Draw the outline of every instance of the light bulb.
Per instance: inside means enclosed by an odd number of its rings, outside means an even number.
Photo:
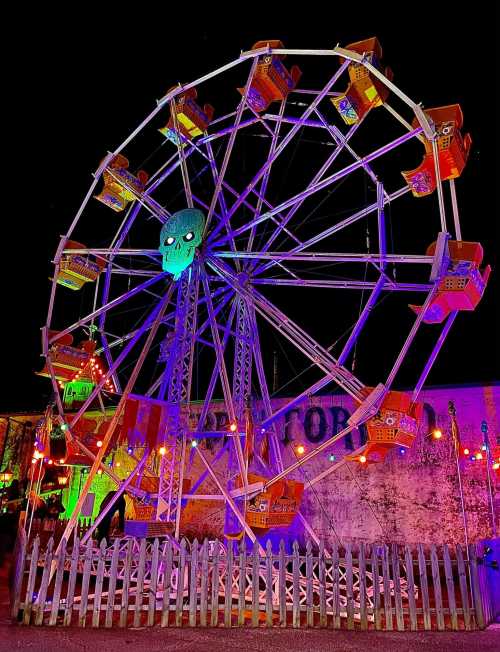
[[[359,461],[361,464],[365,464],[367,461],[367,459],[365,455],[360,455],[359,460]]]

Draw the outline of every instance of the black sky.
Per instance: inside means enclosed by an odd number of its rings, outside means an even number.
[[[411,97],[429,107],[459,102],[465,115],[465,130],[472,134],[473,146],[468,166],[458,184],[464,238],[483,242],[486,261],[496,267],[499,211],[495,143],[497,132],[498,100],[495,96],[499,73],[495,58],[494,18],[469,5],[468,12],[448,3],[399,3],[394,11],[377,3],[370,9],[344,9],[316,3],[305,14],[289,8],[270,18],[268,4],[233,5],[230,13],[207,3],[204,10],[186,2],[184,13],[145,4],[137,8],[115,7],[114,17],[83,3],[69,14],[53,9],[18,11],[5,28],[14,36],[8,51],[8,93],[3,97],[10,113],[3,127],[14,140],[14,155],[3,187],[8,196],[14,180],[12,209],[4,213],[2,335],[6,362],[0,398],[0,410],[26,410],[43,405],[48,396],[48,381],[32,375],[41,366],[39,329],[45,321],[49,292],[50,263],[60,235],[64,233],[90,184],[91,174],[107,151],[117,146],[155,106],[155,100],[175,83],[195,78],[229,61],[260,38],[279,38],[289,47],[326,48],[377,35],[383,46],[385,60],[393,69],[396,83]],[[496,268],[483,301],[475,312],[460,315],[430,380],[434,385],[498,380],[498,272]]]

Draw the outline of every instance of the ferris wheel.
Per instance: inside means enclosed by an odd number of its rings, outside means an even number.
[[[198,500],[220,501],[225,510],[225,533],[228,539],[246,536],[253,540],[268,529],[288,527],[296,517],[315,540],[317,535],[300,510],[301,496],[335,469],[331,464],[306,482],[300,474],[321,453],[364,423],[368,440],[338,463],[381,463],[390,449],[412,445],[422,418],[419,393],[459,310],[474,310],[484,291],[490,269],[481,270],[481,244],[462,241],[454,182],[464,169],[472,140],[461,132],[463,119],[458,104],[425,110],[395,86],[376,37],[330,50],[287,50],[280,41],[261,41],[232,62],[192,82],[173,87],[132,134],[101,162],[87,196],[57,250],[47,322],[43,332],[44,369],[41,373],[51,379],[59,422],[68,443],[63,465],[71,455],[87,457],[91,468],[66,534],[74,524],[96,472],[107,474],[136,501],[137,519],[149,534],[183,535],[183,510]],[[369,327],[371,313],[392,293],[409,297],[401,308],[414,319],[386,373],[367,386],[351,361],[361,334]],[[342,391],[356,406],[344,428],[298,454],[287,449],[282,430],[282,416],[297,404],[328,387]],[[313,380],[277,408],[273,399],[271,345],[276,340],[289,357],[299,356]],[[398,201],[422,203],[425,222],[419,221],[429,248],[413,252],[389,236],[388,209],[394,222],[405,217],[398,212]],[[415,371],[413,392],[394,391],[394,381],[411,348]],[[346,332],[335,312],[345,294],[361,296]],[[415,352],[415,338],[422,324],[436,324],[431,355]],[[312,292],[322,292],[318,311],[301,317],[294,304]],[[104,415],[96,438],[85,438],[85,415],[91,409]],[[126,473],[105,463],[106,455],[119,448],[128,461]],[[227,424],[211,422],[209,412],[216,398],[227,415]],[[397,168],[403,152],[413,152],[415,168],[408,171]],[[322,341],[314,325],[329,320],[329,342]]]

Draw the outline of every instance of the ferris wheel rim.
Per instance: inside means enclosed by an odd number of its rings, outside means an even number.
[[[259,55],[264,53],[275,54],[334,56],[345,58],[343,63],[327,85],[318,94],[311,104],[315,106],[330,93],[330,89],[348,66],[349,61],[355,61],[368,68],[381,82],[393,87],[401,99],[407,103],[416,115],[419,127],[413,128],[406,122],[407,132],[392,144],[387,145],[362,158],[355,156],[357,160],[340,171],[321,180],[307,188],[308,195],[301,193],[275,206],[268,206],[269,202],[265,200],[265,192],[253,193],[255,185],[266,178],[266,171],[272,169],[269,157],[266,162],[267,167],[260,167],[258,173],[242,193],[238,194],[236,201],[226,211],[221,204],[221,213],[215,209],[223,196],[224,175],[232,150],[227,146],[221,170],[217,170],[211,146],[217,135],[207,133],[196,143],[190,142],[186,151],[178,144],[177,158],[173,155],[151,178],[144,192],[130,208],[127,212],[113,239],[110,248],[86,248],[78,250],[69,250],[75,253],[101,256],[107,260],[104,297],[109,298],[109,290],[113,273],[121,275],[152,277],[133,289],[138,294],[149,288],[153,284],[166,278],[166,272],[138,268],[133,274],[130,269],[119,269],[116,260],[121,256],[136,257],[144,256],[158,266],[159,250],[145,249],[120,248],[143,207],[150,215],[162,224],[171,217],[171,213],[165,208],[157,204],[149,195],[180,166],[182,174],[187,206],[192,206],[193,202],[189,177],[186,173],[186,159],[205,145],[207,151],[206,158],[214,176],[215,191],[210,202],[202,206],[208,211],[205,227],[207,235],[205,248],[199,253],[190,269],[196,274],[200,274],[200,279],[196,281],[204,296],[196,300],[196,310],[201,305],[205,305],[209,316],[206,320],[211,328],[217,362],[215,368],[218,364],[220,376],[225,375],[224,400],[231,406],[226,394],[231,394],[227,371],[223,371],[223,342],[220,338],[219,325],[214,315],[214,307],[212,301],[214,293],[209,284],[214,280],[208,277],[204,266],[207,266],[223,285],[220,289],[222,296],[220,307],[225,299],[231,304],[231,312],[226,316],[227,321],[234,319],[234,312],[238,301],[249,301],[249,310],[259,313],[264,319],[280,309],[256,290],[255,285],[265,285],[266,277],[262,275],[269,269],[278,265],[285,260],[305,261],[320,260],[331,262],[357,262],[356,254],[337,254],[322,252],[300,253],[335,233],[331,229],[346,227],[358,219],[363,219],[367,216],[366,207],[356,219],[356,213],[344,220],[342,227],[337,224],[325,230],[323,237],[321,233],[311,237],[307,243],[301,243],[285,251],[280,250],[272,251],[270,247],[278,235],[283,231],[294,214],[293,210],[302,197],[307,197],[326,188],[328,184],[359,169],[364,168],[367,172],[367,167],[371,161],[408,140],[421,137],[423,133],[427,137],[434,135],[434,128],[420,107],[406,97],[402,99],[400,90],[388,79],[361,56],[341,48],[326,51],[316,50],[292,50],[284,48],[274,49],[270,47],[243,53],[239,59],[192,83],[177,87],[158,102],[156,109],[113,153],[109,153],[100,166],[85,201],[74,220],[66,236],[62,238],[55,258],[56,271],[63,255],[67,252],[65,246],[80,218],[86,203],[90,197],[99,179],[110,162],[164,106],[174,105],[174,123],[176,119],[175,105],[177,97],[186,90],[213,77],[218,71],[228,69],[246,60],[252,60],[252,66],[242,99],[237,111],[229,115],[236,117],[231,131],[226,127],[220,130],[233,141],[239,131],[247,94]],[[288,337],[292,344],[299,342],[309,345],[311,354],[309,357],[326,376],[321,382],[330,375],[338,374],[337,378],[330,377],[326,382],[343,380],[347,393],[356,398],[360,399],[362,395],[359,391],[366,388],[359,380],[357,385],[355,376],[346,369],[310,336],[310,341],[306,340],[307,332],[300,329],[280,310],[274,314],[275,322],[281,314],[290,334],[297,338],[295,343]],[[377,255],[373,255],[370,261],[364,256],[363,262],[370,262],[378,267],[379,275],[377,281],[368,286],[342,285],[341,281],[337,286],[332,284],[323,286],[339,289],[372,289],[370,300],[376,301],[378,294],[387,285],[387,290],[395,290],[394,282],[384,273],[385,266],[388,262],[399,263],[410,262],[414,263],[431,264],[435,262],[435,256],[418,256],[389,254],[384,250]],[[283,220],[277,224],[277,228],[262,246],[264,251],[247,246],[246,250],[239,251],[235,243],[237,237],[249,231],[252,245],[256,227],[279,214],[286,209],[290,209]],[[251,193],[257,196],[257,208],[254,212],[255,218],[248,223],[231,230],[231,218]],[[271,134],[272,155],[278,156],[284,149],[283,142],[291,142],[300,122],[296,123],[278,145],[278,136],[287,100],[282,102],[275,130],[267,129]],[[107,342],[108,334],[104,329],[106,318],[111,308],[101,306],[96,313],[94,300],[94,311],[85,319],[90,320],[98,319],[100,332],[104,344],[100,352],[104,351],[109,361],[113,360],[110,354],[110,349],[119,344]],[[381,212],[386,204],[408,192],[408,186],[389,194],[381,182],[377,181],[377,201],[372,206],[371,212]],[[44,333],[44,351],[48,353],[48,347],[53,344],[65,334],[77,329],[82,323],[74,324],[49,339],[50,316],[52,311],[56,286],[56,282],[54,277],[49,308],[49,316]],[[430,303],[436,290],[436,283],[419,284],[419,290],[428,293],[421,314],[417,316],[413,330],[417,328],[422,320],[425,309]],[[177,307],[181,299],[181,280],[174,280],[169,284],[167,292],[177,291]],[[253,298],[259,301],[252,301],[240,279],[245,275],[251,278]],[[259,381],[262,394],[266,393],[269,402],[269,393],[265,377],[260,369]],[[401,353],[386,383],[390,387],[399,367]],[[254,340],[252,352],[256,359],[255,363],[263,367],[262,359],[257,363],[257,356],[263,352],[255,350],[261,345]],[[286,285],[287,279],[272,277],[267,281],[273,281],[275,285]],[[350,139],[343,133],[341,144],[335,143],[340,152]],[[295,284],[293,278],[287,283],[291,285],[307,287],[303,279],[298,278]],[[416,287],[402,284],[399,291],[414,291]],[[126,338],[134,340],[137,330],[122,337],[122,345]],[[269,414],[265,422],[268,427],[273,427],[273,414]],[[146,319],[150,319],[158,307],[156,303],[152,311],[148,308]],[[245,127],[258,122],[260,118],[253,116]],[[208,230],[212,218],[218,219],[214,229]],[[443,214],[441,208],[441,197],[439,196],[440,205],[441,225],[443,224]],[[224,258],[233,263],[233,267],[227,268]],[[224,341],[229,331],[225,322]],[[52,381],[56,380],[49,361]],[[231,420],[237,419],[233,409],[231,413]],[[252,324],[252,328],[257,328],[255,315]],[[270,209],[263,213],[260,212],[265,205]],[[225,251],[221,247],[229,245],[233,246]],[[228,227],[226,235],[222,235],[223,228]],[[441,179],[438,173],[438,186],[441,187]],[[164,294],[157,298],[165,302]],[[318,111],[320,123],[324,121]],[[358,129],[358,124],[355,129],[348,131],[353,133]],[[363,419],[359,417],[357,424],[362,423]],[[206,398],[203,410],[207,409]],[[344,346],[342,356],[346,358]],[[286,475],[287,471],[282,469],[281,473]],[[226,115],[217,120],[222,122]],[[395,117],[392,109],[388,112]],[[351,430],[356,426],[351,426],[346,432]],[[268,321],[275,328],[276,324]],[[78,412],[83,415],[83,408]],[[240,260],[244,262],[240,268]],[[261,384],[266,385],[265,391]],[[269,119],[272,114],[266,114]],[[77,419],[71,422],[72,426]],[[334,133],[330,133],[333,139]]]

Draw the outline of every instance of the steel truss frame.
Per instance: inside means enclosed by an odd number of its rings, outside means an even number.
[[[242,446],[242,425],[251,399],[253,374],[266,417],[257,427],[270,430],[272,452],[266,488],[292,473],[370,417],[392,384],[420,326],[425,310],[435,295],[440,276],[432,275],[428,282],[397,283],[388,273],[387,265],[429,265],[442,270],[447,248],[432,256],[387,252],[385,209],[409,191],[406,186],[390,193],[369,164],[415,138],[434,140],[434,127],[419,106],[359,54],[337,47],[330,50],[294,50],[265,48],[242,53],[236,60],[188,84],[178,86],[161,99],[147,118],[99,165],[92,184],[54,257],[55,273],[42,340],[61,420],[67,420],[50,360],[50,350],[65,335],[85,328],[98,333],[109,369],[90,397],[72,418],[69,433],[95,398],[103,396],[105,380],[112,377],[121,399],[103,447],[96,457],[77,440],[77,444],[95,461],[79,502],[80,507],[96,469],[101,468],[116,482],[120,482],[115,473],[102,463],[107,444],[159,327],[173,325],[174,337],[163,371],[146,393],[168,403],[169,418],[160,467],[155,516],[175,523],[175,537],[179,538],[182,499],[197,500],[196,491],[210,475],[245,532],[252,538],[245,517],[245,499],[261,489],[247,483],[248,460]],[[178,96],[243,63],[251,63],[246,85],[236,110],[217,118],[197,141],[185,137],[172,156],[156,170],[142,194],[127,186],[136,197],[108,247],[66,248],[101,177],[114,157],[142,132],[161,110],[171,106],[176,125]],[[343,133],[327,116],[321,105],[337,92],[332,90],[353,60],[366,67],[417,118],[417,129],[386,104],[387,112],[403,126],[404,134],[367,155],[359,156],[349,141],[366,124],[364,119]],[[382,292],[426,292],[425,307],[415,321],[385,383],[380,385],[379,403],[367,406],[364,384],[346,366],[347,361]],[[124,242],[140,227],[141,219],[155,218],[162,225],[172,214],[154,196],[167,178],[180,173],[187,206],[198,206],[206,211],[205,241],[194,261],[177,282],[168,284],[168,274],[161,271],[158,249],[125,247]],[[265,285],[360,290],[371,290],[344,346],[337,357],[261,292]],[[278,419],[294,405],[323,388],[333,381],[359,404],[356,421],[285,469],[279,440]],[[278,112],[258,115],[249,107],[248,96],[259,57],[264,56],[341,57],[345,60],[321,89],[294,89],[309,100],[301,116],[287,115],[287,99],[282,100]],[[206,469],[196,484],[195,493],[183,496],[183,478],[188,438],[213,435],[203,428],[218,380],[221,384],[226,409],[237,430],[228,445],[243,486],[238,491],[231,483],[225,488],[204,453],[196,449]],[[273,410],[260,343],[258,318],[302,352],[321,373],[320,379],[282,408]],[[377,201],[303,240],[294,231],[294,220],[307,198],[320,193],[360,169],[377,189]],[[57,277],[63,255],[77,254],[105,259],[104,282],[96,285],[92,309],[82,318],[52,335]],[[334,148],[303,189],[274,206],[266,196],[275,163],[302,129],[323,129]],[[263,127],[269,144],[265,163],[243,188],[236,189],[226,179],[240,131]],[[372,214],[376,212],[378,251],[372,253],[311,251],[313,247]],[[187,426],[196,343],[209,344],[216,357],[196,431]],[[361,263],[375,270],[376,280],[312,278],[296,265]],[[107,323],[138,297],[145,297],[150,305],[152,292],[158,303],[138,327],[117,336]],[[188,164],[197,157],[206,166],[213,190],[209,204],[194,193]],[[455,313],[451,314],[417,382],[413,396],[415,402],[457,313]],[[141,337],[147,333],[147,342],[123,391],[121,367]],[[442,184],[437,164],[439,226],[444,238],[448,237]],[[456,235],[461,237],[454,182],[450,186]],[[344,150],[354,159],[348,166],[334,170],[335,161]],[[220,168],[212,145],[216,140],[226,144]],[[234,341],[232,376],[227,352],[230,339]],[[333,467],[313,478],[311,486],[334,471]],[[317,541],[317,535],[301,514],[306,531]],[[129,288],[116,291],[121,281],[128,276]],[[252,216],[241,224],[240,213],[248,210]],[[174,295],[177,303],[169,314],[166,309]],[[141,497],[139,489],[128,485],[127,490]],[[285,136],[281,126],[288,125]]]

